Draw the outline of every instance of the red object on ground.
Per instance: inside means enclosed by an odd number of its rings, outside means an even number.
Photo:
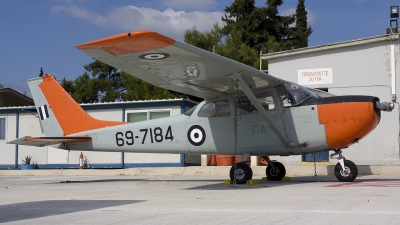
[[[213,166],[217,166],[216,155],[211,155],[211,156],[210,164],[208,165]]]
[[[235,162],[238,163],[242,162],[242,156],[237,155],[236,158]],[[251,157],[249,156],[246,161],[246,164],[250,166],[251,164]]]
[[[217,166],[232,166],[234,162],[234,160],[233,156],[219,155],[217,155],[216,158],[217,162]]]
[[[217,162],[217,166],[233,166],[234,164],[234,156],[228,155],[218,155],[216,156]],[[236,158],[236,163],[238,163],[242,161],[242,156],[237,155]],[[246,161],[246,164],[251,165],[251,158],[250,155]]]

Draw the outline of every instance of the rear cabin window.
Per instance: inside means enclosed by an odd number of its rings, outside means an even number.
[[[191,108],[184,113],[186,116],[191,116],[193,112],[194,112],[198,105],[195,105],[195,106]]]

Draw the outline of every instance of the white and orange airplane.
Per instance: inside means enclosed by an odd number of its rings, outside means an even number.
[[[50,75],[28,81],[45,135],[45,137],[25,137],[9,142],[9,144],[40,146],[51,145],[61,149],[93,151],[194,154],[241,155],[244,162],[249,156],[261,156],[269,163],[266,169],[266,176],[271,180],[280,180],[287,174],[283,163],[270,160],[266,155],[277,155],[286,156],[330,150],[334,152],[330,157],[337,156],[338,162],[334,170],[337,179],[341,181],[352,181],[357,177],[358,171],[357,167],[352,161],[344,159],[341,150],[359,141],[375,128],[379,123],[382,111],[392,111],[393,103],[381,103],[377,97],[369,96],[334,96],[325,92],[303,87],[297,84],[285,81],[243,64],[177,41],[152,31],[133,31],[75,46],[80,50],[96,59],[108,64],[156,86],[203,98],[202,102],[182,115],[134,123],[130,123],[98,120],[88,115]],[[252,179],[252,168],[243,162],[233,165],[230,172],[230,179],[239,183]]]

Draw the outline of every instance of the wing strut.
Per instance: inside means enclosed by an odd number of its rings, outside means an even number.
[[[246,84],[241,77],[242,76],[238,73],[237,73],[230,75],[230,77],[235,80],[252,103],[264,119],[282,142],[283,144],[292,148],[294,148],[295,144],[289,141],[284,134],[277,126],[273,120],[259,102],[248,86]]]

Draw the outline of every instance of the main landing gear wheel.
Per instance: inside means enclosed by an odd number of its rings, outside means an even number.
[[[340,163],[337,163],[334,170],[335,175],[338,180],[342,182],[351,182],[356,179],[356,178],[358,174],[358,169],[356,165],[356,164],[349,160],[344,160],[344,166],[345,168],[343,169]]]
[[[236,177],[236,183],[238,184],[242,184],[247,182],[247,181],[252,179],[253,173],[251,167],[245,163],[237,163],[233,166],[231,167],[230,172],[230,178],[233,183]],[[235,166],[236,164],[236,169],[235,171]]]
[[[286,172],[285,168],[283,164],[279,162],[272,162],[274,167],[274,168],[270,165],[267,166],[266,171],[266,175],[268,179],[268,180],[275,181],[280,181],[285,177],[286,173]]]

